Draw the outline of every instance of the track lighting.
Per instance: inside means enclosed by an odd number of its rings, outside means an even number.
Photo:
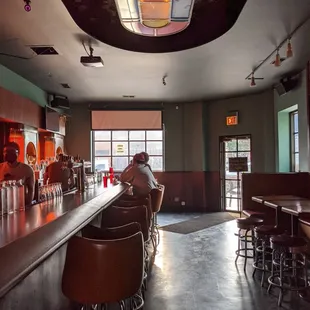
[[[255,87],[256,85],[255,80],[254,73],[252,73],[251,78],[251,84],[250,85],[251,87]]]
[[[280,44],[276,46],[274,50],[263,60],[255,67],[251,69],[250,73],[247,75],[245,79],[250,81],[250,86],[252,87],[256,86],[256,80],[262,80],[265,78],[260,78],[254,77],[254,74],[266,63],[276,55],[275,60],[271,62],[275,67],[279,67],[284,60],[293,57],[293,50],[291,42],[292,37],[296,34],[298,30],[302,28],[309,20],[310,22],[310,15],[308,15],[296,28],[283,39]],[[287,43],[286,57],[281,58],[279,53],[280,49]]]
[[[31,10],[31,4],[30,6],[31,1],[29,0],[24,0],[25,6],[24,4],[24,9],[26,12],[30,12]]]
[[[274,63],[275,67],[280,67],[281,65],[281,60],[279,52],[279,50],[277,50],[275,61]]]
[[[286,56],[287,58],[291,58],[293,55],[292,45],[290,41],[290,37],[288,40],[287,49]]]

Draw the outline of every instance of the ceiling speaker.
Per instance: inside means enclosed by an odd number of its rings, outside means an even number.
[[[54,98],[51,102],[51,107],[55,108],[66,109],[70,109],[70,104],[68,99],[66,98],[61,98],[58,97]]]
[[[298,75],[291,77],[287,77],[280,80],[280,83],[275,86],[275,88],[279,96],[285,95],[286,94],[297,87],[299,82],[299,76]]]

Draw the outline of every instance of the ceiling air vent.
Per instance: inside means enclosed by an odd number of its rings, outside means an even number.
[[[53,48],[55,47],[49,46],[30,46],[30,47],[34,53],[36,53],[38,55],[58,55],[58,52]]]
[[[132,98],[136,98],[135,97],[134,95],[123,95],[123,98],[130,98],[128,99]]]
[[[64,88],[68,89],[72,88],[68,85],[70,84],[64,83],[59,84]]]

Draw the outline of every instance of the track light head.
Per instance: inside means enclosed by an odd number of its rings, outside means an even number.
[[[275,61],[274,63],[275,67],[280,67],[281,65],[281,58],[279,52],[279,50],[277,50]]]
[[[294,57],[293,56],[293,54],[292,45],[290,41],[290,39],[288,39],[287,49],[286,56],[288,58]]]
[[[255,87],[256,85],[254,74],[255,73],[252,73],[250,87]]]

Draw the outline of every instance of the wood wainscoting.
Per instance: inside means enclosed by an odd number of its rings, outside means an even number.
[[[199,171],[185,172],[176,171],[174,172],[155,172],[154,174],[160,184],[166,185],[162,208],[162,211],[173,212],[211,212],[220,211],[220,175],[218,171],[210,172]],[[181,202],[185,202],[185,205],[182,205]]]

